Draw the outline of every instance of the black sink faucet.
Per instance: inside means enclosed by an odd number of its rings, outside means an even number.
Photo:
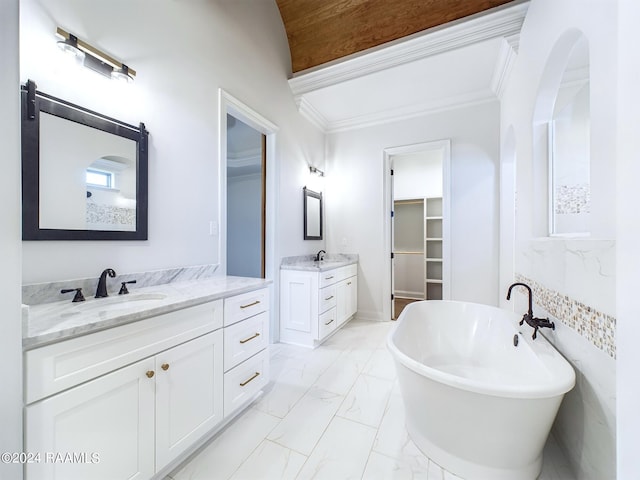
[[[506,299],[510,301],[511,292],[514,286],[521,286],[527,289],[528,293],[528,312],[524,314],[522,319],[519,323],[520,326],[525,322],[534,329],[532,337],[535,341],[537,337],[537,332],[539,328],[550,328],[555,331],[555,324],[548,319],[541,319],[533,316],[532,305],[533,305],[532,298],[532,291],[530,287],[524,283],[516,282],[509,287]]]
[[[317,254],[314,261],[319,262],[317,261],[322,261],[324,258],[325,253],[326,255],[326,251],[324,250],[320,250]]]
[[[106,279],[107,275],[112,278],[116,276],[116,272],[110,268],[106,268],[101,274],[99,279],[97,288],[95,298],[102,298],[108,296],[106,285]]]

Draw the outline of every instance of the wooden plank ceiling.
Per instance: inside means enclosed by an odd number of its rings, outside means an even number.
[[[400,38],[505,4],[510,3],[515,0],[276,0],[287,33],[293,74]]]

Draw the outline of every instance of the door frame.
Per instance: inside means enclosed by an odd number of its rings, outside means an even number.
[[[389,273],[383,279],[383,298],[388,299],[383,304],[383,320],[392,320],[393,308],[392,292],[393,284],[393,263],[391,257],[393,242],[392,236],[393,232],[392,226],[393,196],[393,178],[391,174],[391,169],[394,156],[416,153],[431,150],[443,150],[442,166],[443,176],[442,180],[443,184],[443,299],[451,299],[451,254],[450,250],[451,240],[450,232],[451,176],[451,143],[449,139],[440,140],[409,145],[385,148],[383,152],[383,210],[384,214],[383,227],[383,253],[384,271]]]
[[[265,267],[264,278],[274,280],[270,301],[272,306],[271,325],[271,343],[277,339],[274,335],[278,331],[275,319],[279,318],[278,304],[275,300],[278,296],[278,287],[277,276],[279,269],[277,262],[279,255],[279,248],[276,239],[277,226],[278,222],[277,214],[279,166],[276,160],[276,138],[279,127],[220,87],[218,93],[219,116],[218,121],[219,128],[218,133],[219,184],[218,199],[220,225],[218,239],[218,251],[219,273],[226,276],[227,270],[227,169],[227,114],[235,117],[264,135],[266,144],[264,150],[266,166],[265,193],[264,245],[265,255],[264,261]]]

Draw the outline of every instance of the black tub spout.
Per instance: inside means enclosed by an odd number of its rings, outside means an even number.
[[[528,311],[524,314],[522,320],[518,323],[522,326],[525,322],[534,329],[532,337],[535,341],[537,337],[537,332],[539,328],[550,328],[555,331],[555,324],[547,319],[542,319],[534,317],[532,308],[533,304],[532,297],[532,289],[527,284],[520,282],[516,282],[509,287],[506,299],[510,301],[511,292],[514,286],[521,286],[527,289],[528,293]]]

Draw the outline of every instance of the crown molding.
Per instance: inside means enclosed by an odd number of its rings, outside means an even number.
[[[487,89],[468,94],[405,106],[398,108],[350,118],[329,123],[323,131],[328,134],[336,133],[400,121],[422,116],[426,116],[442,112],[460,108],[465,108],[498,100],[493,91]]]
[[[397,66],[498,37],[506,37],[517,48],[518,37],[529,5],[529,0],[504,8],[499,7],[490,13],[479,15],[441,27],[436,27],[403,39],[395,43],[383,45],[332,63],[297,73],[288,81],[295,98],[310,92]]]
[[[308,120],[322,131],[327,132],[330,126],[329,121],[314,107],[312,103],[307,100],[303,97],[296,98],[296,103],[298,107],[299,112]]]
[[[502,42],[496,63],[491,81],[491,89],[498,99],[501,99],[509,79],[512,70],[514,66],[517,55],[512,43],[507,40]]]
[[[239,151],[228,152],[227,158],[229,167],[242,167],[249,166],[255,164],[256,160],[261,160],[262,156],[262,148],[253,148]]]

